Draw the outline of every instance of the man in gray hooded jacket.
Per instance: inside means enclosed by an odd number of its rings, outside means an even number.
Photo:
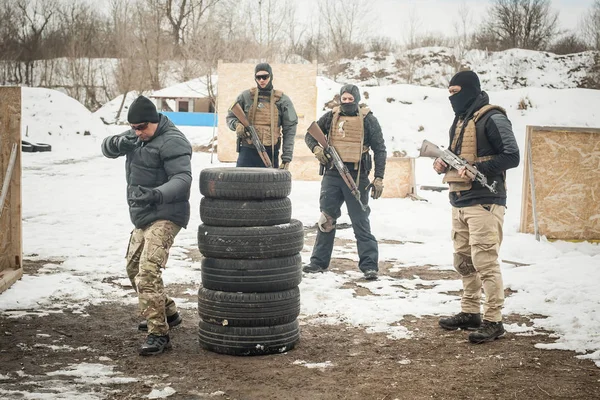
[[[250,122],[255,128],[261,142],[264,146],[273,166],[287,170],[292,159],[298,118],[291,99],[281,91],[273,89],[273,74],[271,66],[267,63],[260,63],[255,66],[255,81],[257,86],[244,91],[237,97],[236,102],[240,105]],[[250,139],[250,135],[231,110],[226,118],[227,124],[231,130],[236,132],[238,157],[236,167],[266,167]],[[279,164],[279,153],[281,147],[281,164]]]
[[[180,324],[182,320],[172,299],[165,295],[161,272],[165,267],[170,249],[178,232],[187,226],[190,216],[191,159],[192,149],[188,140],[166,116],[157,113],[155,105],[147,97],[139,96],[130,106],[128,116],[131,129],[123,133],[105,138],[101,146],[103,154],[109,158],[126,157],[127,198],[131,220],[135,227],[130,238],[127,254],[127,273],[133,287],[138,293],[140,312],[147,319],[138,326],[139,330],[148,331],[148,336],[139,351],[140,355],[150,355],[159,354],[171,347],[169,328]]]

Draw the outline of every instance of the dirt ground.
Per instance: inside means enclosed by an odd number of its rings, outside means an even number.
[[[54,394],[44,398],[89,398],[134,399],[145,398],[153,388],[169,386],[176,391],[169,399],[375,399],[600,399],[600,370],[590,360],[578,360],[573,352],[540,350],[534,344],[554,342],[546,331],[534,336],[507,335],[503,339],[483,345],[470,345],[464,331],[446,332],[437,327],[437,317],[407,318],[401,323],[415,335],[408,340],[390,340],[383,334],[367,334],[362,327],[317,325],[301,314],[301,339],[296,348],[284,354],[250,357],[225,356],[200,349],[197,339],[198,317],[194,310],[181,310],[184,323],[172,331],[173,349],[160,356],[144,358],[137,355],[137,350],[145,335],[136,330],[139,319],[135,305],[105,304],[87,309],[88,316],[64,313],[16,318],[0,317],[0,389],[55,393],[46,388],[51,378],[81,389],[79,393]],[[99,380],[93,385],[79,384],[76,377],[67,375],[49,376],[48,372],[79,363],[116,365],[115,371],[123,377],[138,378],[137,382],[122,384]],[[389,275],[410,280],[416,273],[423,279],[457,279],[450,271],[436,271],[425,266]],[[173,296],[194,301],[194,296],[184,292],[198,288],[182,285],[171,285],[166,288]],[[332,266],[337,272],[356,267],[349,260],[335,259]],[[299,360],[315,363],[331,363],[328,368],[309,368],[299,364]],[[518,315],[506,316],[506,322],[529,323],[529,319]],[[371,295],[367,289],[348,283],[346,287],[354,287],[357,296]],[[35,274],[37,263],[27,263],[25,273]],[[384,261],[381,266],[381,274],[390,274]],[[69,346],[69,351],[50,347],[45,345]],[[15,394],[13,398],[39,398]]]

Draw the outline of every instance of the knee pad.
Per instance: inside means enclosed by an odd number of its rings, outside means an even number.
[[[331,232],[334,228],[335,230],[336,221],[330,216],[323,212],[322,212],[320,217],[317,223],[320,231],[326,233]]]
[[[462,276],[467,276],[471,275],[477,271],[474,267],[472,259],[470,256],[466,256],[460,253],[454,253],[454,267],[457,272]]]

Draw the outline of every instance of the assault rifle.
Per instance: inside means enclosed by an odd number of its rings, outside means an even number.
[[[331,157],[333,164],[357,201],[359,202],[363,211],[367,210],[368,206],[362,203],[360,191],[353,179],[348,169],[333,146],[330,146],[324,134],[316,122],[313,121],[307,130],[310,135],[321,145],[326,153]]]
[[[244,127],[251,137],[252,142],[265,166],[269,168],[273,166],[264,146],[261,142],[256,131],[255,127],[251,125],[248,119],[239,103],[235,103],[230,110]]]
[[[487,188],[493,193],[497,193],[496,187],[497,183],[495,180],[492,184],[488,184],[487,177],[466,161],[453,153],[447,149],[441,149],[436,145],[426,140],[424,140],[420,149],[420,156],[435,158],[440,158],[450,166],[458,170],[465,166],[468,176]]]

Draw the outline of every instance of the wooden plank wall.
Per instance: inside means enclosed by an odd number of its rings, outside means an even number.
[[[526,133],[526,145],[522,160],[524,166],[523,191],[521,210],[520,232],[534,233],[532,198],[530,185],[529,152],[531,152],[533,168],[533,178],[535,190],[535,209],[537,217],[539,233],[549,239],[570,240],[600,240],[600,129],[559,127],[528,126]]]
[[[9,189],[0,218],[0,294],[22,276],[22,238],[21,213],[21,87],[0,87],[0,191],[5,179],[10,179]],[[18,151],[15,165],[11,177],[5,177],[7,170],[11,152],[14,143],[18,144]]]

